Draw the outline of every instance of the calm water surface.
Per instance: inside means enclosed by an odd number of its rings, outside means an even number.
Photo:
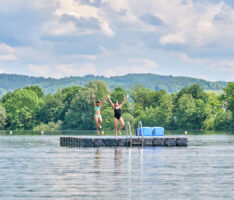
[[[189,147],[131,148],[71,148],[59,146],[59,136],[28,136],[30,135],[18,136],[0,135],[0,200],[17,199],[23,200],[34,199],[99,199],[103,200],[120,199],[208,199],[234,199],[234,134],[217,134],[215,135],[197,135],[188,136],[189,142]]]

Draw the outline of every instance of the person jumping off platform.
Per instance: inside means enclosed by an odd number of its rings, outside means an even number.
[[[102,129],[102,125],[101,127],[102,121],[101,110],[101,106],[105,103],[106,99],[105,97],[103,101],[97,100],[95,103],[95,96],[93,95],[92,97],[94,105],[94,109],[95,113],[94,115],[94,119],[96,123],[97,134],[100,135],[99,128]],[[104,131],[102,131],[102,135],[104,135]]]
[[[117,137],[117,134],[118,122],[122,123],[121,124],[120,128],[119,128],[118,132],[121,136],[121,131],[124,126],[124,121],[121,115],[122,115],[122,108],[127,101],[128,97],[128,95],[123,102],[119,105],[119,102],[117,101],[116,100],[114,105],[110,98],[110,95],[107,95],[107,97],[109,100],[109,101],[111,104],[114,110],[114,123],[115,133],[115,137]]]

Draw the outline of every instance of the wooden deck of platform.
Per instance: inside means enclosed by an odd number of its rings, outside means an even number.
[[[124,147],[145,146],[150,146],[154,147],[161,146],[178,146],[180,147],[187,146],[188,140],[186,137],[165,137],[167,136],[161,137],[142,137],[134,136],[130,137],[122,136],[118,136],[117,138],[113,136],[75,136],[71,137],[60,137],[60,146],[65,147]]]

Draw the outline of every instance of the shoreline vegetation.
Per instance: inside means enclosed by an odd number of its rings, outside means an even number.
[[[52,94],[44,94],[42,90],[39,86],[28,86],[21,89],[17,89],[2,96],[0,103],[0,130],[29,130],[40,131],[73,130],[95,130],[95,124],[93,118],[94,113],[92,99],[92,95],[95,95],[97,99],[103,99],[109,93],[112,101],[119,100],[121,103],[128,92],[130,99],[123,108],[123,117],[126,123],[129,120],[133,128],[136,128],[138,121],[142,121],[144,126],[161,126],[168,130],[234,130],[234,82],[230,82],[223,90],[223,93],[217,94],[213,92],[207,92],[200,88],[199,84],[194,84],[189,87],[182,88],[179,92],[173,93],[169,93],[164,90],[155,91],[140,85],[135,86],[128,90],[118,87],[114,88],[112,92],[105,82],[101,80],[95,80],[87,83],[85,87],[79,86],[74,86],[58,89],[56,93]],[[107,130],[114,130],[113,115],[113,110],[107,101],[102,108],[103,128]]]
[[[36,136],[45,135],[50,136],[55,135],[82,136],[92,136],[97,135],[95,130],[48,130],[44,131],[24,130],[13,130],[15,131],[7,130],[0,130],[0,136],[6,136],[11,135],[15,136],[28,135]],[[200,131],[189,130],[186,135],[197,135],[232,135],[234,134],[234,130],[198,130]],[[165,136],[184,136],[185,134],[185,130],[165,130]],[[114,136],[114,130],[106,130],[104,136]],[[136,134],[136,129],[132,129],[132,135],[135,136]],[[122,136],[126,136],[126,130],[122,130]]]

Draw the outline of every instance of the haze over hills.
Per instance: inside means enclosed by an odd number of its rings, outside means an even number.
[[[115,87],[119,86],[125,89],[129,89],[137,85],[143,85],[148,88],[154,90],[159,90],[163,89],[170,93],[178,91],[184,87],[187,87],[193,84],[199,84],[203,89],[208,90],[222,90],[227,84],[227,82],[223,81],[210,82],[205,80],[188,77],[176,76],[166,76],[154,74],[129,74],[121,76],[116,76],[108,78],[103,76],[99,76],[89,75],[82,77],[69,77],[58,79],[51,78],[35,77],[23,75],[9,74],[0,74],[0,96],[1,96],[8,92],[11,92],[16,89],[24,87],[30,85],[37,85],[41,87],[45,93],[52,93],[56,92],[59,88],[63,88],[76,85],[83,86],[90,81],[99,80],[105,81],[112,91]]]

